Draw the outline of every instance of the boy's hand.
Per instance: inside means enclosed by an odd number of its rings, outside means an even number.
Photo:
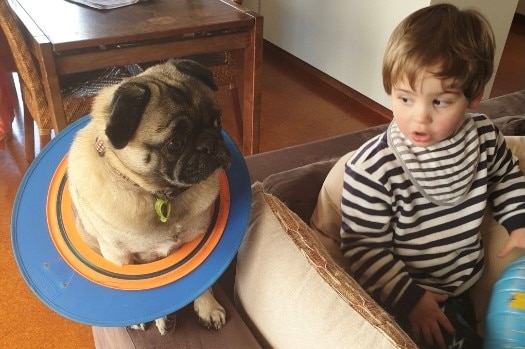
[[[423,296],[409,314],[409,320],[411,324],[413,335],[416,340],[419,340],[421,336],[430,345],[436,344],[441,348],[447,348],[441,331],[440,325],[448,332],[452,334],[456,331],[447,317],[442,311],[438,303],[446,301],[448,297],[447,295],[437,294],[426,290]]]
[[[517,247],[520,248],[525,248],[525,228],[520,228],[513,231],[512,231],[510,235],[505,244],[498,254],[497,256],[501,258],[503,258],[507,256],[513,249]]]

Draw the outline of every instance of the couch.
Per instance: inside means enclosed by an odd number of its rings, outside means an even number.
[[[113,349],[136,348],[358,348],[418,348],[383,309],[377,305],[345,271],[339,263],[337,236],[338,194],[344,157],[371,137],[385,130],[387,124],[271,152],[253,155],[246,158],[251,180],[253,194],[251,219],[243,242],[235,260],[214,287],[216,295],[228,312],[227,324],[219,331],[209,331],[199,326],[189,306],[178,311],[176,329],[170,335],[160,336],[153,325],[145,332],[121,328],[92,327],[96,347]],[[525,138],[515,136],[525,136],[525,90],[483,101],[476,111],[489,114],[525,165]],[[487,269],[473,292],[477,312],[483,315],[488,302],[492,285],[506,264],[522,254],[516,252],[506,260],[496,260],[491,252],[487,251]],[[487,249],[497,249],[506,234],[488,215],[483,230]],[[484,325],[481,321],[477,330],[483,333]]]

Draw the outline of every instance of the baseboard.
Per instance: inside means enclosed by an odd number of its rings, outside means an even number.
[[[392,112],[387,108],[369,98],[337,80],[293,55],[264,39],[264,50],[276,54],[288,64],[299,70],[309,75],[320,82],[353,100],[372,110],[389,121],[392,119]]]
[[[525,25],[525,14],[515,13],[513,19],[513,24]]]

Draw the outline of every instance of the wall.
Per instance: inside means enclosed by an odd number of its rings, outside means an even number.
[[[243,4],[264,16],[264,38],[274,44],[382,105],[389,107],[390,102],[382,86],[381,65],[384,49],[391,32],[396,25],[411,12],[439,1],[405,0],[392,1],[386,0],[370,0],[366,1],[348,0],[331,0],[327,1],[311,0],[244,0]],[[509,27],[518,0],[507,0],[500,2],[489,0],[451,0],[461,7],[468,4],[474,4],[486,15],[493,26],[497,36],[497,50],[496,59],[498,64],[507,35]],[[486,92],[487,97],[492,85],[491,81]]]
[[[495,66],[494,73],[491,80],[488,82],[484,96],[486,99],[490,95],[495,75],[498,67],[508,34],[512,20],[516,10],[518,0],[507,0],[503,1],[485,0],[452,0],[451,2],[455,4],[459,7],[474,7],[484,14],[490,22],[496,38]],[[435,1],[435,0],[430,3],[439,3],[445,1]]]

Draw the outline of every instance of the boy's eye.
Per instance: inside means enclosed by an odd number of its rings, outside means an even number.
[[[433,101],[433,104],[437,106],[441,106],[442,107],[447,105],[448,103],[446,101],[438,99],[437,99]]]

